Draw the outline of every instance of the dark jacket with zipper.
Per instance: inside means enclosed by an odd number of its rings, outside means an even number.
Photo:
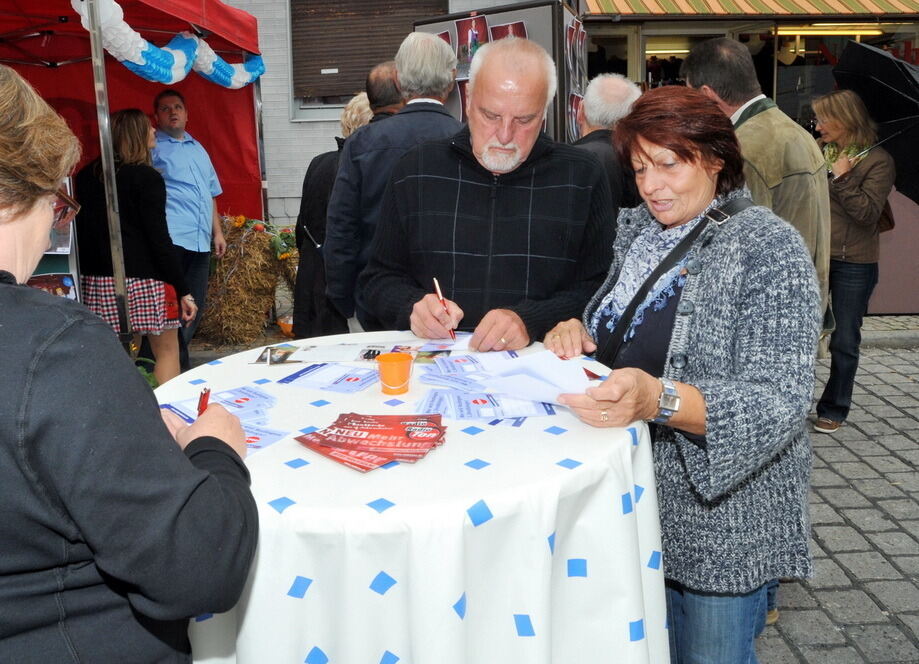
[[[879,238],[878,221],[892,189],[895,178],[894,160],[883,148],[875,147],[847,173],[830,181],[831,237],[831,259],[853,263],[873,263],[879,260]]]
[[[78,303],[15,283],[11,274],[0,270],[0,383],[5,397],[0,401],[0,487],[3,491],[0,524],[0,662],[23,664],[191,662],[187,618],[204,613],[229,610],[240,597],[256,547],[258,518],[245,464],[229,446],[214,437],[199,437],[181,450],[162,421],[156,399],[107,324]]]
[[[512,172],[496,176],[479,164],[471,150],[469,130],[465,128],[451,139],[427,143],[409,152],[394,168],[368,264],[359,281],[366,307],[388,329],[408,329],[413,304],[432,291],[432,279],[437,276],[445,297],[456,302],[465,311],[459,329],[472,330],[490,309],[505,308],[516,312],[526,325],[531,341],[539,340],[559,321],[580,316],[586,303],[603,279],[611,261],[615,230],[608,180],[594,156],[581,149],[556,143],[541,133],[526,160]]]

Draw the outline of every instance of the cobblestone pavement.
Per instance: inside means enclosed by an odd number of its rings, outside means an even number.
[[[815,577],[805,582],[782,583],[779,593],[780,622],[764,631],[756,648],[761,664],[919,663],[919,451],[919,342],[912,348],[863,348],[850,416],[845,426],[833,435],[813,433],[814,461],[811,498],[812,550],[815,560]],[[829,360],[818,361],[817,397],[828,374]]]

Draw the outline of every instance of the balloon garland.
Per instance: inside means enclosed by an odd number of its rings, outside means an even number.
[[[168,84],[173,84],[184,79],[192,69],[209,81],[231,89],[238,89],[258,79],[266,70],[261,56],[252,56],[245,62],[231,65],[217,55],[205,41],[189,32],[183,32],[173,37],[165,47],[157,47],[142,37],[125,22],[122,7],[114,0],[97,0],[103,44],[105,50],[136,74],[148,80]],[[84,0],[71,0],[72,7],[80,16],[83,27],[88,29],[87,7]]]

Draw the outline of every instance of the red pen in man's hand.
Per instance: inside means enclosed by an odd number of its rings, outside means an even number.
[[[436,295],[443,308],[445,313],[449,316],[450,314],[437,279],[435,276],[433,279]],[[447,329],[452,340],[456,341],[456,336],[454,331],[451,327]]]
[[[199,398],[197,408],[197,415],[200,417],[207,409],[209,400],[210,388],[206,387],[202,389]]]

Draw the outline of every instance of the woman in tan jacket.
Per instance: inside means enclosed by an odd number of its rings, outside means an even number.
[[[848,415],[858,362],[862,320],[878,278],[879,237],[878,222],[895,180],[894,164],[890,155],[881,147],[868,148],[877,142],[876,128],[860,98],[851,90],[837,90],[815,100],[813,105],[830,179],[831,223],[831,255],[829,281],[831,304],[836,323],[830,342],[831,362],[830,376],[817,406],[818,417],[814,430],[823,433],[834,433],[842,424]]]

